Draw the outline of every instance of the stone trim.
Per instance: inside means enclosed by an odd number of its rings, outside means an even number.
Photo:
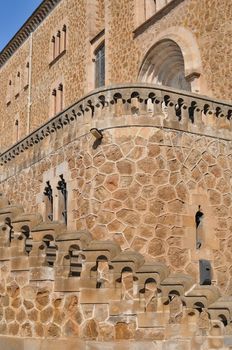
[[[103,37],[104,37],[105,33],[105,29],[102,30],[98,33],[90,40],[90,44],[92,45],[96,43],[94,42],[96,42]]]
[[[80,122],[80,118],[87,118],[95,122],[104,118],[110,115],[118,121],[119,125],[124,125],[124,120],[128,114],[133,118],[136,125],[148,123],[155,126],[183,131],[195,134],[205,135],[230,141],[232,137],[232,104],[228,102],[215,99],[184,91],[162,86],[137,83],[111,86],[97,89],[85,96],[68,108],[56,115],[10,148],[4,151],[1,155],[1,165],[10,161],[29,148],[38,143],[51,134],[75,122]]]
[[[49,64],[49,68],[51,68],[59,59],[65,55],[66,51],[67,50],[63,50],[60,54],[53,59]]]
[[[136,28],[133,32],[135,38],[141,34],[145,31],[152,25],[154,24],[165,16],[172,10],[177,6],[185,0],[172,0],[172,1],[162,8],[152,16],[143,23]]]
[[[15,52],[26,40],[29,37],[30,33],[34,31],[43,21],[51,12],[55,7],[61,0],[44,0],[37,8],[28,19],[14,36],[3,49],[0,53],[0,69]]]

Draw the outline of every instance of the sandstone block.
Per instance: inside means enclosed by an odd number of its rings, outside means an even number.
[[[161,255],[163,255],[165,252],[165,245],[163,240],[156,238],[155,238],[151,240],[148,246],[148,253],[153,256],[155,257]]]
[[[38,291],[36,295],[36,299],[35,297],[37,307],[40,309],[44,308],[49,302],[49,297],[50,293],[49,290],[43,289],[39,291]]]
[[[52,319],[53,315],[53,308],[50,306],[47,307],[41,311],[40,316],[40,320],[42,323],[46,323]]]
[[[157,169],[157,164],[155,160],[151,157],[147,157],[140,160],[137,162],[138,168],[141,172],[141,169],[144,173],[153,174]]]
[[[19,324],[17,322],[13,322],[9,324],[8,329],[9,334],[14,335],[12,336],[16,336],[18,334],[19,330]]]
[[[159,187],[157,193],[158,198],[159,198],[164,201],[170,201],[176,198],[176,194],[174,188],[172,186],[168,185],[164,185],[164,186]]]
[[[72,336],[79,336],[79,328],[77,324],[71,320],[68,320],[64,326],[64,334],[69,337]]]
[[[114,145],[108,145],[106,149],[105,154],[106,158],[112,161],[117,161],[123,157],[123,155],[119,147],[120,146]]]
[[[96,340],[98,336],[99,330],[98,332],[98,327],[97,322],[93,319],[86,321],[82,328],[81,334],[83,339],[90,340]]]
[[[119,172],[121,174],[129,175],[133,173],[134,171],[134,165],[131,161],[127,160],[120,160],[122,161],[118,161],[116,165]]]
[[[54,323],[50,323],[47,328],[47,336],[53,338],[55,338],[60,337],[61,333],[61,331],[59,327],[55,324]]]
[[[31,337],[32,335],[32,327],[30,323],[29,322],[25,322],[21,327],[21,331],[20,332],[23,337]]]
[[[135,333],[135,324],[133,323],[128,323],[120,322],[115,325],[115,336],[116,340],[129,339],[134,339]]]
[[[26,320],[27,316],[25,311],[24,308],[20,308],[16,313],[16,320],[20,323],[22,323]]]
[[[168,255],[170,263],[174,268],[178,268],[182,269],[187,263],[189,260],[188,252],[187,249],[182,249],[175,247],[171,247],[168,251]]]
[[[44,328],[42,324],[37,322],[36,324],[35,322],[34,328],[35,336],[40,337],[42,338],[44,335]]]
[[[150,206],[149,208],[150,212],[157,216],[161,214],[161,213],[165,211],[165,203],[159,200],[154,200],[150,202]]]

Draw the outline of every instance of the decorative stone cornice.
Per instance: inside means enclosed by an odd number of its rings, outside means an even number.
[[[3,49],[0,53],[0,69],[6,62],[14,53],[25,41],[29,36],[31,32],[33,32],[51,12],[54,8],[61,0],[44,0],[37,8],[23,25],[14,36]]]
[[[13,146],[5,151],[1,154],[1,165],[3,165],[16,157],[21,153],[38,143],[51,134],[72,124],[80,122],[80,118],[88,118],[94,121],[101,119],[104,121],[105,116],[117,119],[119,125],[126,125],[123,121],[128,115],[132,118],[134,125],[145,124],[162,128],[179,130],[185,132],[196,134],[204,135],[229,141],[232,139],[232,103],[211,98],[192,93],[163,86],[136,83],[136,84],[115,85],[110,87],[100,88],[93,91],[62,112],[51,119]]]

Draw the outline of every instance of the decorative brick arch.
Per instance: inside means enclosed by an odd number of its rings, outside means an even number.
[[[191,90],[194,92],[206,93],[207,89],[202,75],[203,70],[202,66],[202,62],[199,48],[195,37],[192,32],[182,27],[174,26],[161,32],[156,36],[154,41],[152,45],[147,52],[143,59],[139,73],[138,80],[144,82],[149,82],[145,79],[147,78],[148,70],[152,69],[151,65],[154,52],[155,49],[160,43],[171,42],[175,43],[177,47],[179,47],[183,58],[184,70],[184,74],[185,78],[191,85]]]

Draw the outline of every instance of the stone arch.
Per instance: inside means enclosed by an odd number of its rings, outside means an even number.
[[[23,225],[20,230],[21,232],[21,236],[20,236],[23,240],[24,241],[24,245],[25,253],[29,255],[32,249],[32,238],[30,234],[30,227],[27,225]]]
[[[56,252],[58,248],[56,244],[55,243],[54,237],[50,234],[46,234],[43,238],[42,240],[44,244],[46,255],[46,262],[48,266],[53,266],[55,262],[56,258]]]
[[[10,217],[6,217],[4,221],[5,225],[7,226],[7,230],[9,239],[9,242],[8,242],[10,246],[12,240],[14,237],[14,230],[12,224],[11,219]]]
[[[218,314],[218,318],[221,323],[225,326],[229,325],[228,324],[228,319],[227,318],[224,314],[220,314],[219,316]]]
[[[72,244],[69,248],[69,258],[70,262],[69,273],[69,277],[80,277],[82,272],[83,264],[86,259],[85,255],[82,254],[80,247],[78,244]]]
[[[166,85],[176,88],[176,80],[179,76],[182,81],[183,85],[182,89],[196,92],[205,93],[207,89],[203,80],[202,73],[202,62],[199,48],[195,37],[188,29],[173,26],[158,34],[149,50],[147,52],[141,64],[139,72],[138,80],[143,82]]]

